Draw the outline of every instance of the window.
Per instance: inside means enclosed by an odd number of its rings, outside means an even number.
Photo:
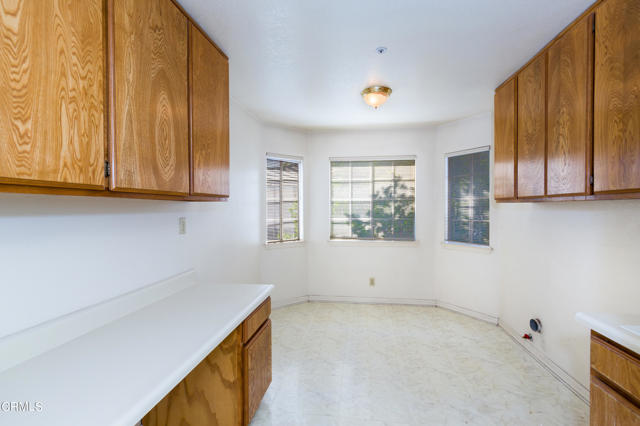
[[[301,201],[300,188],[302,163],[300,159],[284,158],[278,158],[267,155],[266,163],[266,199],[267,203],[266,212],[266,237],[267,243],[273,243],[295,241],[301,241],[300,222]]]
[[[330,239],[386,240],[415,240],[415,159],[403,159],[401,160],[351,161],[339,160],[331,160],[331,224]]]
[[[455,242],[489,246],[489,215],[490,161],[488,148],[480,148],[480,149],[450,154],[446,158],[447,205],[446,218],[446,241]]]

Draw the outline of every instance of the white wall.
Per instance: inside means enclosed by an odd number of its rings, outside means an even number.
[[[435,245],[436,283],[438,297],[451,303],[493,315],[498,314],[503,325],[517,332],[527,332],[529,317],[539,317],[543,324],[543,334],[535,336],[532,344],[553,362],[586,387],[589,382],[589,331],[573,319],[577,311],[624,313],[637,313],[640,299],[640,286],[637,274],[637,263],[640,257],[640,200],[615,201],[525,203],[513,204],[491,203],[491,253],[454,251]],[[438,127],[436,163],[443,163],[443,153],[471,147],[492,144],[492,114],[485,114]],[[435,184],[439,191],[436,227],[441,241],[444,227],[444,172],[439,165]]]
[[[264,245],[266,232],[265,204],[266,205],[265,191],[261,190],[261,235],[263,246],[260,267],[261,278],[262,282],[276,284],[272,297],[274,305],[295,302],[308,294],[307,259],[307,250],[305,244],[288,243],[280,244]],[[299,131],[270,126],[265,126],[263,130],[263,150],[261,158],[261,188],[265,188],[265,153],[303,157],[302,169],[303,187],[301,192],[303,197],[302,210],[304,215],[303,220],[302,235],[305,239],[308,227],[308,209],[306,205],[306,196],[308,192],[308,172],[310,165],[308,159],[306,133]]]
[[[199,277],[212,282],[251,283],[268,281],[275,284],[274,300],[291,295],[306,294],[306,271],[300,269],[282,279],[274,272],[290,265],[287,257],[265,252],[261,213],[264,203],[264,155],[272,140],[288,139],[290,149],[305,145],[304,134],[285,130],[276,134],[247,114],[232,101],[230,111],[231,197],[228,202],[202,203],[12,194],[0,194],[0,337],[137,289],[194,267]],[[178,219],[181,215],[187,217],[187,235],[178,235]],[[304,265],[307,257],[299,253],[300,264]],[[262,255],[272,258],[263,263]]]
[[[313,296],[344,296],[357,299],[372,298],[371,300],[393,299],[430,300],[434,298],[434,289],[432,277],[433,259],[433,232],[430,201],[433,197],[433,186],[429,184],[434,144],[434,131],[429,129],[409,129],[404,130],[352,131],[317,131],[310,133],[308,150],[310,169],[307,174],[310,186],[307,205],[309,220],[307,243],[308,247],[308,263],[309,293]],[[370,242],[329,242],[330,182],[329,157],[392,156],[416,155],[416,232],[417,244],[390,242],[386,243]],[[374,287],[369,287],[369,277],[375,277],[376,283]]]
[[[445,178],[445,154],[458,151],[492,145],[493,139],[492,115],[488,113],[452,123],[437,126],[435,155],[433,159],[435,174],[433,181],[435,198],[434,211],[436,237],[431,243],[434,249],[435,277],[437,296],[439,302],[460,307],[497,318],[499,311],[499,284],[497,280],[495,261],[496,257],[487,251],[474,250],[442,244],[445,238],[446,183]],[[495,232],[493,221],[490,226],[490,239],[494,244]]]

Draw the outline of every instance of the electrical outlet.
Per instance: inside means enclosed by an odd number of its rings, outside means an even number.
[[[184,235],[187,233],[186,226],[186,217],[179,217],[178,221],[179,229],[179,235]]]
[[[370,277],[369,280],[369,285],[373,287],[374,285],[375,287],[375,279],[374,277]]]

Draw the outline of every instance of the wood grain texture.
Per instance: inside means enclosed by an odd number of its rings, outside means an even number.
[[[584,194],[588,192],[590,170],[588,163],[591,146],[590,131],[589,127],[591,122],[589,118],[591,111],[590,99],[591,84],[590,39],[592,32],[591,21],[588,16],[580,24],[575,26],[554,44],[548,50],[548,93],[547,118],[547,195],[567,195]]]
[[[220,426],[243,425],[243,419],[242,340],[242,332],[239,326],[195,368],[162,400],[143,418],[143,426],[199,426],[203,425]]]
[[[269,296],[265,301],[252,312],[245,320],[242,325],[243,329],[243,341],[244,343],[248,342],[269,317],[271,313],[271,299]]]
[[[517,191],[518,197],[532,197],[545,195],[546,117],[546,55],[542,54],[518,75],[518,101],[517,130],[518,134],[517,143]]]
[[[512,199],[516,197],[516,121],[517,109],[516,100],[517,92],[516,79],[514,78],[496,90],[494,100],[494,131],[495,135],[494,146],[494,195],[495,199]]]
[[[525,63],[515,72],[510,76],[502,83],[498,87],[498,88],[506,83],[512,78],[517,75],[532,62],[536,60],[539,56],[544,54],[557,40],[564,36],[567,32],[571,31],[574,26],[580,23],[582,19],[591,14],[606,0],[596,0],[575,19],[570,23],[560,32],[537,52],[530,60]]]
[[[594,192],[640,190],[640,2],[636,0],[607,0],[596,10],[595,77],[594,112]]]
[[[0,193],[17,193],[32,194],[53,195],[95,197],[122,198],[156,200],[185,201],[194,202],[217,201],[229,201],[228,197],[198,196],[187,196],[145,193],[134,193],[103,190],[96,190],[80,188],[55,187],[41,186],[34,186],[22,184],[0,184]],[[640,193],[636,194],[640,197]]]
[[[83,188],[104,188],[105,132],[104,85],[105,55],[104,13],[102,0],[16,0],[0,2],[0,182]]]
[[[188,115],[187,39],[188,20],[170,0],[113,0],[114,72],[115,132],[111,141],[111,150],[113,174],[110,183],[111,190],[171,194],[187,194],[189,190]]]
[[[271,320],[267,321],[248,343],[244,346],[244,371],[245,375],[244,382],[244,420],[245,424],[249,424],[259,406],[261,401],[269,386],[272,380],[272,363]]]
[[[611,344],[595,336],[591,336],[591,367],[610,382],[615,384],[626,392],[632,397],[640,401],[640,359],[633,356],[623,351]]]
[[[191,82],[190,92],[191,98],[191,150],[192,194],[199,194],[221,196],[229,196],[229,78],[228,61],[193,24],[191,30],[190,62]]]
[[[591,375],[590,398],[590,426],[640,426],[640,409],[631,403],[618,393],[596,377]]]

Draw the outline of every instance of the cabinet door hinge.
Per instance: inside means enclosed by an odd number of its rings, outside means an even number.
[[[594,184],[594,177],[592,174],[589,178],[589,182],[591,186],[592,185]]]
[[[110,177],[111,173],[111,169],[109,161],[105,161],[105,177]]]

